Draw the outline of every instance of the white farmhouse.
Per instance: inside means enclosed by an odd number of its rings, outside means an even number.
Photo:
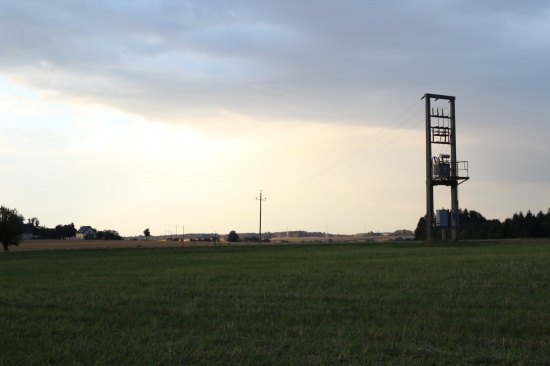
[[[76,235],[77,239],[96,239],[97,237],[97,232],[92,227],[88,226],[81,226],[79,230],[77,231]]]

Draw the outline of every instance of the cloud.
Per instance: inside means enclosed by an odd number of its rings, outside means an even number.
[[[100,103],[141,115],[152,120],[191,124],[219,120],[223,111],[251,116],[261,120],[292,118],[318,120],[340,123],[359,123],[382,100],[387,101],[389,95],[407,100],[433,88],[462,94],[480,88],[485,92],[515,94],[518,87],[527,93],[529,86],[539,91],[548,81],[544,68],[549,45],[548,32],[548,6],[543,2],[487,2],[482,5],[472,1],[374,2],[253,2],[249,1],[205,2],[110,2],[14,1],[4,3],[0,12],[0,42],[3,46],[0,71],[35,88],[57,90],[59,97]]]

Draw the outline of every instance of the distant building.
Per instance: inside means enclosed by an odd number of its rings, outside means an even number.
[[[35,233],[34,226],[31,224],[23,224],[23,234],[21,235],[21,239],[23,240],[27,240],[34,239],[36,238],[34,231]]]
[[[96,239],[97,237],[97,232],[92,227],[88,226],[81,226],[79,230],[77,231],[76,235],[77,239]]]

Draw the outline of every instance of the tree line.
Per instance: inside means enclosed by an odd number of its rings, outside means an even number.
[[[4,206],[0,206],[0,242],[6,252],[10,246],[19,244],[25,231],[25,226],[31,230],[33,237],[41,239],[57,239],[72,238],[76,236],[77,230],[74,223],[66,224],[59,224],[53,228],[49,228],[40,225],[40,221],[35,217],[29,218],[25,225],[25,218],[15,209],[11,209]],[[96,239],[103,240],[121,240],[124,238],[115,230],[107,230],[97,231],[97,235]]]
[[[63,225],[61,224],[57,225],[53,228],[49,228],[39,225],[39,221],[34,218],[28,220],[27,224],[32,226],[33,235],[41,239],[59,239],[73,237],[76,235],[77,230],[75,227],[74,223],[67,224]]]
[[[525,214],[522,212],[516,213],[510,218],[501,221],[497,219],[487,219],[480,213],[474,210],[460,210],[459,215],[459,239],[463,240],[474,239],[504,239],[527,238],[545,238],[550,237],[550,207],[546,213],[540,212],[535,215],[530,210]],[[422,216],[419,220],[414,233],[416,240],[426,240],[426,216]],[[436,228],[436,239],[441,239],[441,228]]]
[[[63,225],[61,224],[57,225],[53,228],[49,228],[39,225],[39,221],[35,218],[30,218],[26,224],[32,227],[33,236],[38,239],[61,239],[72,238],[76,236],[77,230],[74,223]],[[95,230],[97,234],[95,239],[102,240],[123,240],[123,237],[115,230],[105,229],[107,230]]]

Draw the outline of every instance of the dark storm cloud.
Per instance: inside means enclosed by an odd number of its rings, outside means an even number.
[[[550,79],[546,70],[550,52],[549,5],[543,1],[299,1],[22,1],[3,1],[0,7],[0,72],[38,88],[58,91],[64,97],[89,99],[156,120],[192,122],[196,118],[215,118],[220,110],[262,118],[313,119],[354,123],[363,120],[384,98],[405,99],[404,104],[428,91],[470,95],[496,94],[508,99],[531,98],[545,92]]]

